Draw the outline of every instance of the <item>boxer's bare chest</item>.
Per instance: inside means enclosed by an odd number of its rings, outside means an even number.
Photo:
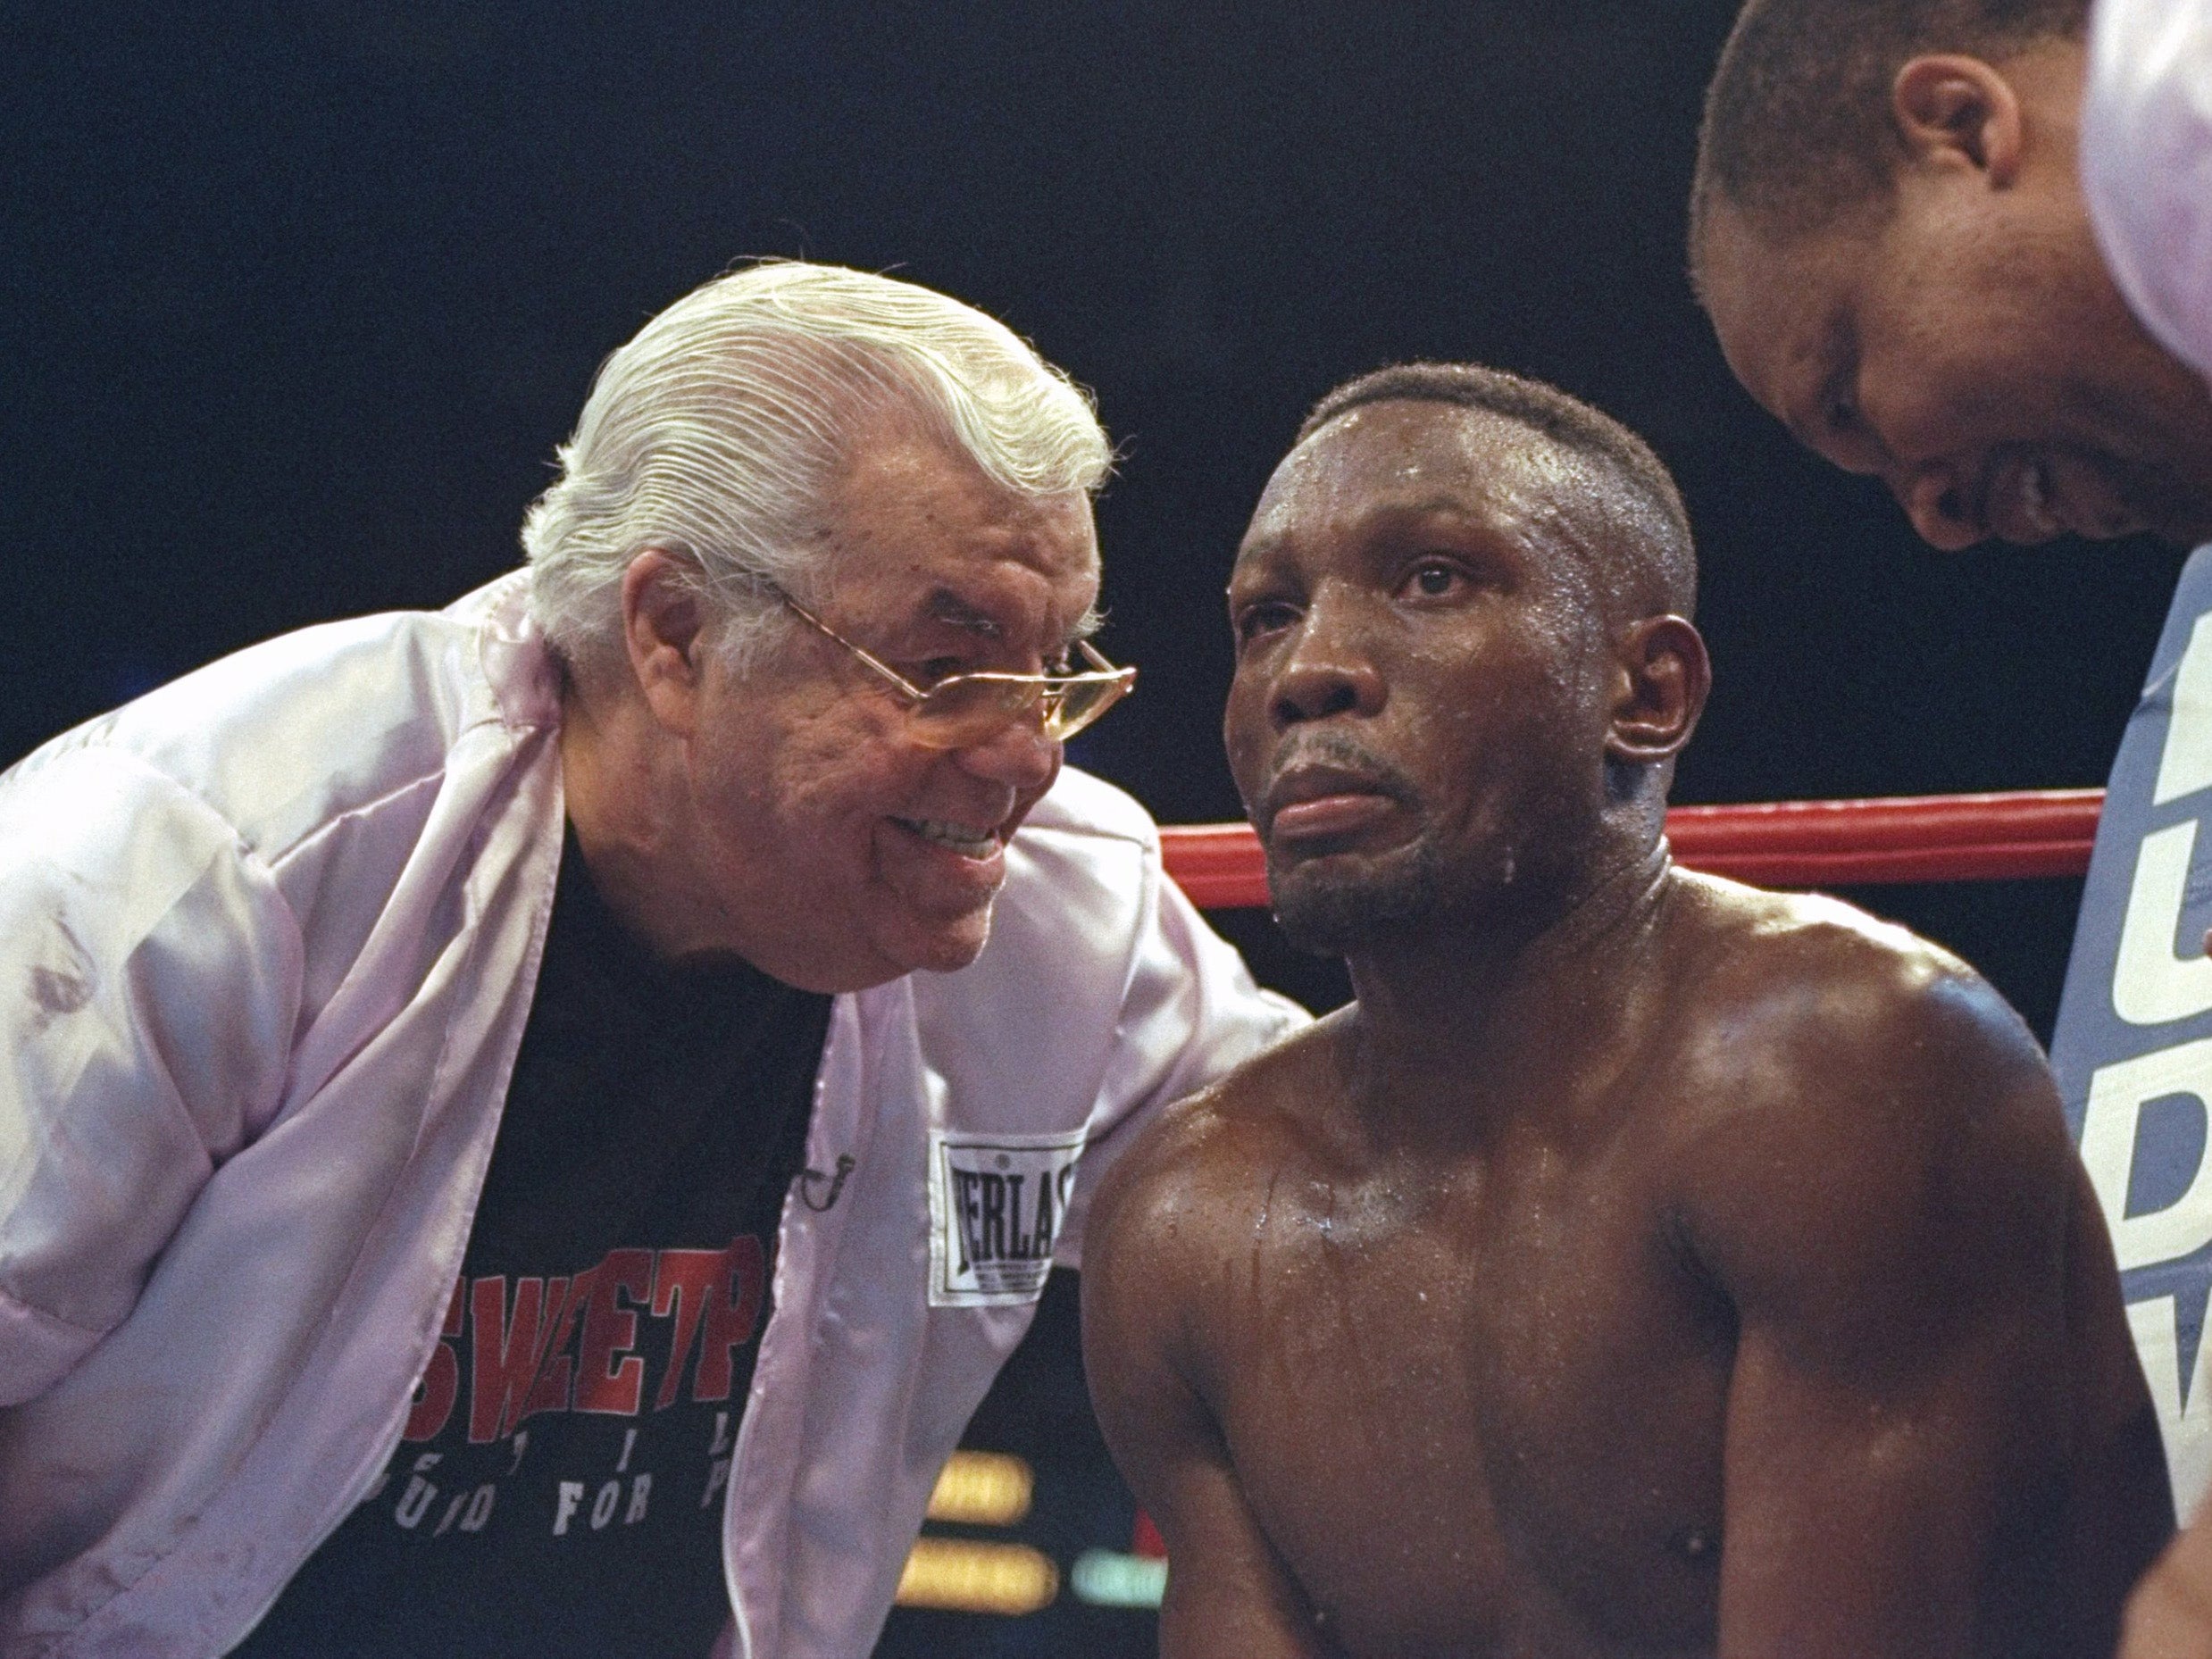
[[[1549,1655],[1709,1651],[1713,1640],[1722,1508],[1720,1449],[1733,1334],[1725,1305],[1687,1258],[1668,1211],[1665,1164],[1646,1138],[1624,1136],[1569,1151],[1529,1141],[1434,1169],[1399,1160],[1346,1180],[1289,1164],[1253,1178],[1206,1329],[1214,1400],[1248,1504],[1340,1646],[1351,1655]]]

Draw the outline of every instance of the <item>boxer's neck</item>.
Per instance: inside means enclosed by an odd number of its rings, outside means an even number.
[[[1356,1109],[1383,1132],[1467,1146],[1487,1138],[1499,1114],[1572,1106],[1573,1077],[1598,1067],[1640,1022],[1656,980],[1650,969],[1661,943],[1676,880],[1664,847],[1610,871],[1539,930],[1457,926],[1397,939],[1347,959],[1356,999],[1350,1095]]]

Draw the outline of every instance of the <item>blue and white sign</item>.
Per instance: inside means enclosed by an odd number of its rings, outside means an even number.
[[[2051,1053],[2070,1125],[2113,1237],[2133,1332],[2160,1416],[2177,1505],[2184,1520],[2193,1513],[2212,1477],[2212,1346],[2204,1341],[2208,1297],[2212,1295],[2212,1157],[2208,1157],[2208,1113],[2212,1111],[2212,964],[2203,947],[2212,920],[2212,546],[2197,551],[2184,568],[2140,705],[2132,719],[2109,779]]]

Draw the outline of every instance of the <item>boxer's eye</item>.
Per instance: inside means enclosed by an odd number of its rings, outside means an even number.
[[[1292,607],[1281,602],[1271,601],[1253,604],[1241,608],[1235,613],[1232,625],[1236,638],[1240,645],[1248,644],[1294,623],[1295,616]]]
[[[1427,560],[1416,564],[1409,573],[1405,585],[1405,591],[1426,597],[1445,597],[1456,593],[1467,580],[1465,574],[1455,565],[1438,560]]]

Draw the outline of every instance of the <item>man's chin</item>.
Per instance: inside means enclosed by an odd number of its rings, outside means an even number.
[[[2079,490],[2087,506],[2104,510],[2068,513],[2068,524],[2078,534],[2098,540],[2145,533],[2167,545],[2186,549],[2212,541],[2212,474],[2147,463],[2133,464],[2105,459],[2088,470],[2092,487]]]
[[[1273,883],[1273,907],[1276,921],[1289,941],[1300,951],[1323,957],[1355,955],[1364,946],[1434,921],[1441,894],[1425,861],[1416,861],[1408,867],[1384,874],[1370,871],[1358,876],[1322,874],[1308,868],[1287,871]]]
[[[2212,541],[2212,497],[2166,479],[2155,487],[2139,487],[2122,498],[2111,521],[2103,525],[2077,528],[2077,533],[2093,539],[2111,539],[2144,534],[2166,546],[2189,550]]]
[[[929,920],[916,918],[902,929],[889,953],[910,971],[954,972],[971,965],[980,955],[989,940],[995,903],[989,901],[956,917]]]

